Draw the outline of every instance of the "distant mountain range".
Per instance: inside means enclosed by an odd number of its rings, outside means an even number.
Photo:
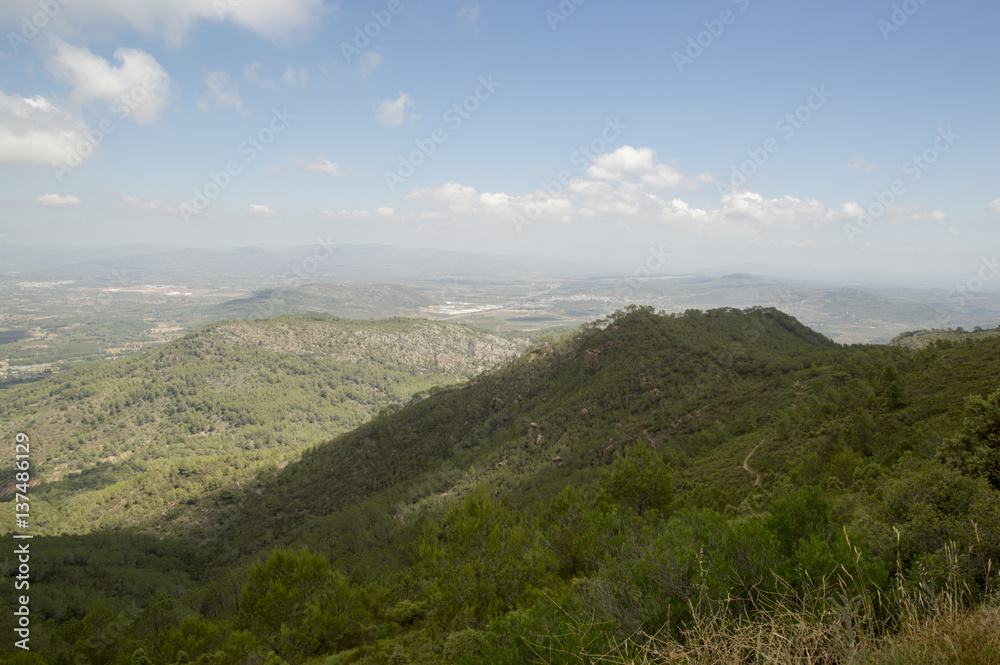
[[[136,244],[128,247],[52,248],[0,246],[0,304],[19,316],[8,321],[8,331],[24,331],[33,325],[32,311],[49,323],[82,307],[74,304],[100,300],[102,316],[134,318],[138,311],[174,322],[170,325],[188,331],[209,321],[223,318],[262,318],[286,313],[325,312],[336,316],[378,318],[392,315],[462,320],[484,328],[527,331],[572,327],[633,304],[651,305],[669,312],[718,307],[776,306],[841,342],[886,343],[902,332],[922,329],[993,327],[1000,321],[1000,292],[987,290],[965,294],[956,301],[955,293],[946,289],[870,286],[915,281],[912,275],[892,277],[890,273],[816,272],[832,279],[839,275],[844,281],[794,280],[735,271],[735,273],[668,275],[639,271],[629,274],[603,274],[584,264],[381,245],[326,245],[267,250],[253,247],[237,249],[180,249]],[[143,295],[140,303],[134,293],[144,285],[172,287],[191,301],[179,307],[178,295],[166,288]],[[922,283],[948,283],[944,276],[927,277]]]

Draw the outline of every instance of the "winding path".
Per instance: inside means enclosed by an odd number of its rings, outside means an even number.
[[[754,454],[761,444],[759,443],[747,456],[742,464],[742,468],[750,474],[757,476],[753,485],[758,486],[761,484],[762,477],[760,473],[754,471],[749,465],[749,461],[753,454]]]

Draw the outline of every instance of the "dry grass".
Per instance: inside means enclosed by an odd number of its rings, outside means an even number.
[[[997,665],[1000,661],[1000,606],[993,604],[954,613],[949,613],[907,628],[892,638],[884,641],[857,662],[867,665],[887,665],[955,663],[966,665]]]
[[[986,602],[974,603],[971,592],[958,575],[958,559],[952,547],[946,551],[954,572],[945,588],[937,591],[924,582],[908,585],[901,583],[887,594],[849,596],[843,580],[852,576],[843,568],[810,591],[801,594],[785,584],[782,592],[756,599],[749,614],[733,612],[734,601],[712,604],[704,600],[690,605],[692,619],[676,639],[665,630],[656,635],[636,635],[604,654],[581,650],[571,662],[617,665],[882,665],[957,663],[972,665],[1000,665],[1000,594],[986,590]],[[592,632],[592,626],[581,626],[581,636]]]

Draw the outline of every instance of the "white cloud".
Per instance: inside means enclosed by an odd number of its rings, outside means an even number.
[[[67,2],[60,0],[58,12],[48,28],[60,34],[68,34],[106,39],[113,37],[113,31],[131,29],[148,34],[161,35],[172,45],[180,44],[188,30],[199,21],[231,23],[252,31],[270,40],[285,40],[294,33],[314,25],[324,10],[323,0],[185,0],[92,0]],[[0,19],[18,21],[39,11],[38,0],[4,0],[0,5]]]
[[[474,187],[462,185],[456,182],[449,182],[437,187],[410,191],[404,197],[410,200],[427,201],[436,211],[435,218],[450,217],[458,221],[476,221],[477,216],[494,221],[503,221],[512,220],[517,214],[530,215],[532,220],[539,219],[556,222],[570,221],[570,217],[573,207],[570,201],[562,197],[552,197],[544,189],[522,196],[514,196],[504,193],[478,193]]]
[[[544,189],[518,196],[505,193],[479,193],[473,187],[454,182],[431,188],[410,191],[405,196],[408,200],[425,202],[430,210],[415,213],[413,217],[460,225],[481,222],[506,223],[521,227],[526,223],[568,223],[585,219],[601,221],[624,227],[649,226],[667,226],[677,231],[712,237],[735,237],[761,243],[777,232],[788,233],[834,227],[837,223],[857,219],[849,204],[832,207],[814,199],[793,197],[767,198],[750,191],[733,192],[723,197],[716,208],[697,207],[680,198],[664,198],[648,191],[644,183],[599,181],[579,179],[570,183],[564,192],[554,196]],[[780,238],[781,243],[809,242],[800,238]]]
[[[412,200],[426,200],[436,207],[454,213],[483,213],[488,212],[487,206],[495,206],[497,200],[496,195],[480,195],[474,187],[462,185],[456,182],[448,182],[441,186],[427,189],[410,191],[406,194],[406,198]]]
[[[55,38],[56,54],[49,59],[48,66],[55,76],[72,84],[71,98],[78,103],[86,103],[95,100],[106,102],[116,114],[131,118],[139,124],[146,125],[154,123],[171,98],[173,89],[171,78],[164,68],[149,54],[139,49],[118,48],[114,53],[114,59],[120,63],[117,67],[85,48],[78,48]]]
[[[693,177],[678,170],[673,165],[656,164],[651,171],[642,176],[641,182],[656,188],[663,188],[674,189],[678,188],[687,189],[695,189],[701,186],[715,181],[715,176],[706,172]]]
[[[397,212],[391,207],[387,207],[383,206],[376,209],[376,214],[382,216],[394,216]]]
[[[624,180],[631,176],[640,175],[640,182],[655,188],[692,189],[714,182],[715,178],[711,174],[705,173],[696,176],[692,176],[682,172],[672,165],[659,163],[656,158],[656,152],[649,147],[637,148],[627,145],[611,153],[605,153],[597,156],[586,172],[588,177],[598,180]]]
[[[42,96],[27,98],[16,95],[7,95],[0,91],[0,163],[20,163],[49,165],[66,160],[67,156],[74,153],[78,144],[90,142],[86,139],[87,126],[64,110],[57,107]]]
[[[407,108],[415,108],[415,103],[408,94],[400,92],[396,100],[384,100],[377,103],[375,108],[376,112],[375,119],[384,126],[399,126],[403,124],[407,118],[413,120],[419,118],[419,115],[414,112],[407,113]]]
[[[989,206],[992,210],[996,212],[1000,212],[1000,198],[995,199],[997,200],[992,201],[989,205]]]
[[[247,81],[266,89],[278,89],[278,85],[275,81],[264,78],[259,74],[262,68],[262,64],[258,62],[245,66],[244,74]]]
[[[300,68],[297,72],[293,67],[288,66],[283,75],[282,79],[286,86],[296,86],[304,87],[308,81],[308,73],[306,68]]]
[[[244,213],[262,216],[270,216],[276,213],[267,206],[260,204],[251,204],[245,209]]]
[[[237,85],[230,81],[229,74],[221,70],[206,73],[203,82],[206,88],[206,95],[199,100],[198,105],[200,110],[207,111],[214,105],[215,108],[221,108],[234,107],[239,113],[247,115]]]
[[[866,159],[864,155],[856,154],[852,157],[851,161],[846,164],[850,169],[862,171],[869,173],[873,172],[877,166],[877,164]]]
[[[847,208],[833,209],[815,199],[801,199],[790,196],[768,199],[751,191],[735,191],[723,196],[718,214],[721,219],[729,223],[729,227],[738,226],[740,222],[748,222],[759,228],[788,230],[804,226],[815,226],[819,224],[846,220],[852,218]]]
[[[373,49],[365,52],[362,55],[359,59],[359,65],[360,75],[365,78],[375,71],[382,63],[383,59],[380,53]]]
[[[596,156],[592,164],[587,170],[587,175],[593,179],[606,180],[622,180],[628,175],[647,172],[653,169],[655,161],[655,151],[650,148],[636,148],[626,145],[611,153],[606,153]]]
[[[652,149],[628,146],[596,157],[581,177],[560,183],[560,188],[545,187],[520,195],[501,192],[478,192],[475,187],[452,181],[441,185],[407,192],[404,196],[419,207],[403,215],[420,229],[468,227],[480,223],[509,224],[521,231],[525,224],[546,223],[602,222],[624,228],[646,227],[710,238],[727,238],[758,245],[789,247],[819,246],[810,233],[839,233],[842,223],[856,221],[863,212],[860,204],[852,201],[831,205],[809,197],[786,196],[769,198],[749,190],[729,192],[714,205],[695,205],[682,198],[661,196],[662,189],[694,189],[713,181],[711,174],[688,175],[675,165],[660,163]],[[943,222],[949,218],[943,211],[914,207],[890,209],[886,221]],[[365,211],[344,211],[330,214],[361,216]]]
[[[37,202],[45,206],[63,206],[80,205],[81,201],[76,196],[70,195],[47,194],[37,197]]]
[[[350,172],[342,168],[340,164],[329,160],[323,155],[319,155],[313,159],[307,161],[293,154],[288,158],[296,165],[306,170],[311,172],[327,174],[335,176],[340,176]]]

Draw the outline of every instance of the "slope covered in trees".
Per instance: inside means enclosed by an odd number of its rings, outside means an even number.
[[[838,346],[776,310],[718,310],[661,316],[645,308],[630,308],[453,388],[439,390],[303,453],[301,460],[266,472],[222,501],[210,496],[195,505],[203,519],[180,538],[142,536],[128,531],[40,541],[57,562],[37,589],[45,661],[185,663],[415,663],[746,662],[765,646],[789,662],[912,662],[938,656],[976,663],[996,662],[1000,549],[1000,494],[994,485],[1000,396],[1000,339],[916,350],[882,346]],[[99,577],[113,561],[130,572],[117,587]],[[185,587],[182,593],[163,581],[172,571]],[[86,589],[66,601],[66,589]]]
[[[356,427],[383,409],[404,403],[416,392],[464,380],[515,355],[526,340],[506,338],[456,324],[414,320],[356,321],[313,315],[258,321],[220,322],[133,358],[88,364],[42,381],[5,389],[0,418],[10,430],[31,433],[39,485],[33,488],[41,533],[84,532],[111,527],[134,526],[149,529],[176,522],[171,515],[185,511],[207,492],[217,501],[266,466],[285,464],[305,447]],[[12,490],[11,447],[2,452],[4,494]]]

